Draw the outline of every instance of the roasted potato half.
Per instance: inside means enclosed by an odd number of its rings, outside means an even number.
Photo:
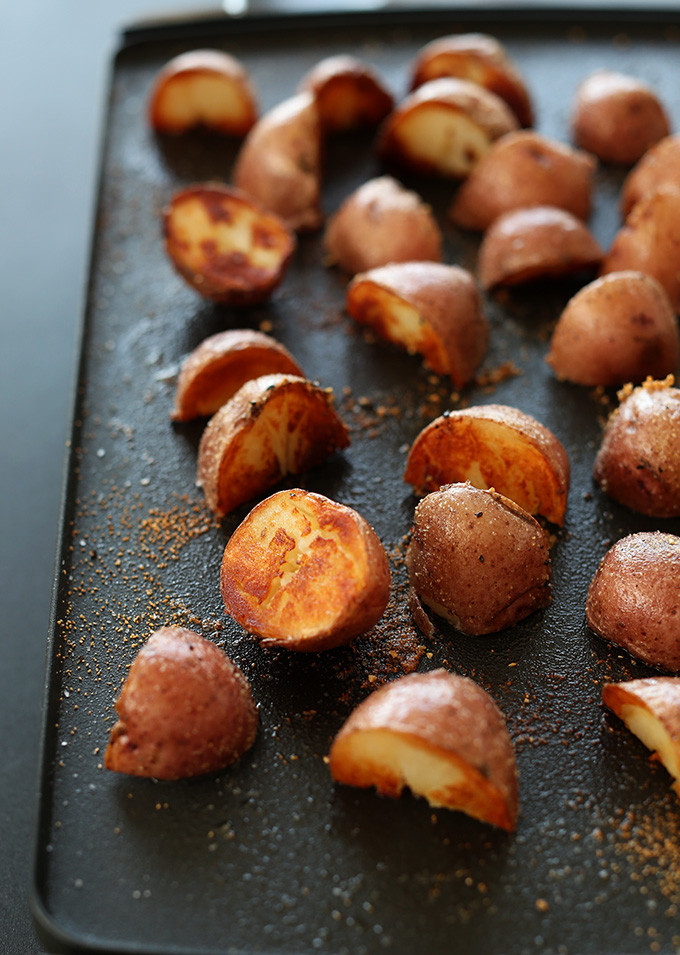
[[[627,175],[622,187],[620,204],[623,215],[627,216],[637,202],[669,187],[680,190],[680,134],[668,136],[649,148]]]
[[[635,205],[614,237],[612,243],[601,264],[601,274],[626,270],[639,270],[656,279],[665,290],[676,313],[680,312],[680,269],[678,265],[678,249],[680,245],[680,189],[668,187],[642,199]]]
[[[622,648],[644,662],[668,671],[680,672],[680,537],[659,531],[633,533],[616,542],[603,557],[589,586],[586,603],[586,620],[589,627],[602,638]]]
[[[603,688],[603,702],[652,753],[652,758],[661,762],[674,780],[672,787],[676,794],[680,796],[680,677],[650,677],[618,683],[605,684]]]
[[[318,464],[335,451],[350,444],[348,432],[333,406],[332,392],[298,376],[271,373],[246,382],[226,404],[209,420],[199,443],[197,484],[202,488],[208,505],[218,519],[240,504],[267,490],[287,474],[298,474]]]
[[[382,159],[421,173],[460,178],[466,177],[495,140],[518,127],[514,114],[502,99],[477,84],[457,78],[446,77],[430,81],[419,87],[398,104],[382,124],[377,141],[377,152]]]
[[[181,134],[196,127],[205,127],[216,133],[241,137],[246,135],[258,119],[257,98],[249,75],[242,63],[230,54],[215,49],[199,49],[180,54],[172,59],[160,70],[154,81],[148,103],[148,116],[151,127],[160,134]]]
[[[605,162],[630,165],[638,161],[647,150],[670,133],[669,121],[666,111],[655,91],[647,84],[635,77],[614,70],[599,70],[586,78],[580,85],[576,93],[571,120],[572,133],[575,143]]]
[[[329,754],[329,770],[335,782],[363,788],[375,787],[381,796],[398,797],[406,786],[416,795],[424,797],[432,807],[459,810],[481,821],[511,831],[515,829],[519,806],[517,769],[514,749],[503,715],[488,693],[470,679],[439,669],[424,673],[414,673],[398,678],[373,692],[354,709],[334,739]]]
[[[346,290],[346,305],[349,315],[360,324],[368,326],[381,338],[394,343],[410,352],[422,355],[425,365],[437,373],[449,375],[455,387],[461,387],[471,380],[486,352],[489,338],[489,328],[479,291],[472,275],[462,267],[432,262],[406,262],[383,266],[355,276]]]
[[[258,726],[258,715],[248,682],[239,668],[213,643],[192,631],[178,627],[165,627],[153,633],[134,659],[115,705],[119,717],[111,732],[105,755],[105,768],[128,775],[168,780],[196,776],[220,770],[241,757],[253,744]]]
[[[529,130],[518,130],[496,140],[465,181],[461,184],[450,208],[449,215],[454,224],[467,229],[485,231],[498,216],[511,210],[532,206],[554,206],[564,209],[584,221],[588,219],[591,209],[596,160],[592,155]]]
[[[546,537],[537,521],[521,507],[495,491],[479,489],[467,482],[447,485],[423,498],[416,507],[411,540],[407,548],[406,561],[412,588],[421,600],[460,631],[473,635],[491,633],[510,626],[551,602],[551,570]]]
[[[508,211],[494,220],[485,233],[480,246],[478,258],[478,277],[482,287],[488,289],[500,285],[515,285],[542,279],[560,279],[586,271],[594,272],[603,256],[602,249],[584,222],[566,210],[551,206],[535,206]]]
[[[323,213],[321,207],[321,168],[322,130],[315,98],[310,92],[304,92],[285,100],[262,116],[248,134],[241,147],[233,169],[233,183],[254,198],[263,206],[283,219],[291,229],[297,232],[315,231],[323,225]]]
[[[384,549],[374,530],[356,511],[321,495],[299,489],[277,492],[256,506],[234,532],[226,545],[221,566],[220,585],[226,611],[244,628],[259,637],[263,644],[301,651],[318,651],[340,645],[369,630],[381,617],[389,599],[391,578],[388,560]]]
[[[656,280],[638,271],[626,270],[608,274],[593,281],[578,291],[569,301],[559,317],[552,335],[546,360],[558,378],[589,386],[609,386],[642,381],[648,376],[662,377],[676,369],[680,352],[677,322],[667,294]]]
[[[338,266],[347,273],[354,274],[394,262],[419,261],[442,261],[442,235],[431,209],[416,192],[405,188],[395,179],[389,176],[382,176],[368,181],[348,196],[328,221],[324,237],[324,245],[327,264]]]
[[[530,94],[526,83],[517,66],[508,54],[505,48],[494,36],[478,33],[461,33],[439,37],[425,45],[416,55],[412,68],[411,89],[415,89],[428,81],[444,77],[454,77],[467,80],[480,85],[505,101],[515,115],[520,126],[533,126],[534,112]]]
[[[376,126],[389,114],[394,105],[394,98],[374,69],[359,58],[344,53],[323,58],[303,77],[299,90],[311,92],[315,99],[323,131],[330,133]]]
[[[661,382],[649,379],[637,388],[627,387],[620,392],[620,403],[608,420],[594,465],[593,476],[605,494],[635,511],[653,517],[664,518],[680,516],[680,389],[673,387],[673,375]]]
[[[267,299],[283,279],[296,246],[295,236],[281,219],[265,210],[247,196],[229,187],[216,183],[204,183],[190,186],[176,193],[163,212],[163,224],[166,252],[175,269],[189,285],[203,297],[219,303],[240,306],[257,304]]]
[[[528,414],[512,407],[498,404],[492,404],[446,412],[427,425],[416,438],[409,452],[403,479],[413,486],[415,493],[421,495],[440,489],[444,485],[467,482],[482,490],[492,488],[533,515],[539,514],[560,527],[564,521],[570,478],[570,463],[564,446],[550,430]]]
[[[250,329],[230,329],[211,336],[199,344],[185,359],[179,373],[173,409],[171,417],[176,421],[186,421],[199,417],[211,416],[236,393],[245,382],[266,374],[279,373],[303,376],[302,370],[288,350],[277,340],[262,332]]]

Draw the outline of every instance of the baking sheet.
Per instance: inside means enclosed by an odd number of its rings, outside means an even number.
[[[596,13],[417,10],[394,13],[209,21],[130,31],[113,63],[88,295],[50,632],[32,905],[49,950],[156,953],[361,952],[639,953],[680,949],[679,808],[666,774],[600,704],[601,683],[654,672],[590,634],[584,624],[585,593],[597,565],[609,545],[626,533],[660,526],[678,533],[678,521],[653,522],[610,503],[592,483],[591,467],[613,395],[556,382],[543,359],[552,325],[575,286],[544,285],[486,299],[493,337],[479,382],[457,397],[416,359],[368,338],[343,315],[344,276],[321,265],[320,235],[303,238],[286,280],[267,306],[239,312],[202,302],[173,272],[162,251],[160,209],[177,187],[194,180],[228,177],[238,145],[202,134],[161,141],[150,134],[143,110],[154,73],[174,54],[198,46],[218,46],[239,56],[252,74],[264,110],[293,92],[305,71],[324,55],[350,51],[375,64],[397,97],[406,91],[408,65],[418,47],[442,33],[477,30],[496,34],[523,69],[536,104],[538,130],[566,141],[572,93],[584,75],[604,65],[639,75],[659,90],[676,128],[680,119],[678,33],[669,17],[642,12],[611,20]],[[206,336],[227,327],[263,327],[291,349],[308,376],[332,388],[352,436],[352,446],[309,474],[290,481],[354,506],[375,528],[391,556],[394,594],[382,622],[352,645],[316,656],[262,649],[225,616],[217,583],[223,544],[252,505],[244,505],[215,527],[194,484],[200,425],[171,426],[169,416],[179,361]],[[552,548],[553,604],[510,630],[484,638],[464,637],[438,620],[432,640],[417,631],[409,616],[402,558],[416,500],[402,480],[406,450],[421,427],[448,407],[493,401],[514,405],[536,416],[559,436],[569,453],[573,473],[567,519]],[[522,812],[516,834],[508,835],[406,795],[395,802],[333,784],[324,762],[332,737],[354,705],[376,686],[406,671],[442,665],[475,678],[502,707],[517,748]],[[248,675],[260,707],[261,729],[255,746],[237,766],[207,778],[171,783],[129,779],[103,770],[103,754],[125,670],[151,631],[170,622],[192,627],[222,645]],[[367,136],[336,138],[327,154],[323,207],[331,213],[352,189],[379,171]],[[455,185],[404,178],[431,202],[445,231],[446,258],[473,268],[478,239],[444,222]],[[616,198],[624,170],[600,169],[592,230],[606,247],[618,225]],[[494,380],[504,365],[518,373]]]

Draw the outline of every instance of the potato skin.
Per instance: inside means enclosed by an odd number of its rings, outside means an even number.
[[[497,139],[460,187],[449,210],[449,215],[454,224],[467,229],[485,231],[498,216],[513,209],[532,206],[555,206],[566,210],[585,222],[590,214],[596,159],[592,155],[529,130],[518,130]]]
[[[240,669],[218,647],[196,633],[179,627],[166,627],[155,632],[137,654],[116,703],[119,718],[112,730],[105,754],[105,764],[108,769],[130,775],[172,780],[213,772],[229,765],[245,753],[254,742],[258,724],[257,710],[247,681]]]
[[[388,115],[394,105],[394,98],[375,71],[366,63],[355,56],[340,54],[326,57],[317,63],[300,81],[300,91],[310,91],[315,99],[322,128],[325,133],[334,133],[358,128],[375,126]]]
[[[539,524],[522,508],[494,491],[474,488],[470,483],[455,483],[427,495],[416,507],[412,537],[407,549],[406,562],[412,587],[423,601],[464,633],[478,635],[494,632],[513,625],[537,609],[547,606],[551,601],[549,552],[545,536]]]
[[[328,221],[324,237],[324,245],[327,265],[337,265],[347,273],[354,274],[391,263],[419,260],[440,262],[442,257],[442,235],[431,210],[416,193],[405,188],[392,176],[382,176],[366,182],[346,199]]]
[[[668,117],[658,97],[651,87],[636,78],[616,71],[600,70],[583,80],[577,91],[571,121],[573,137],[576,144],[606,162],[630,165],[636,162],[649,148],[668,135],[670,130]]]
[[[448,484],[468,481],[481,489],[493,488],[532,514],[541,514],[548,520],[559,525],[563,524],[570,481],[570,463],[564,446],[550,430],[528,414],[510,406],[491,404],[447,412],[431,422],[417,436],[409,452],[403,479],[413,485],[416,494],[430,493]]]
[[[468,778],[465,792],[443,793],[420,792],[433,806],[460,809],[482,820],[511,831],[515,828],[519,807],[517,769],[513,746],[502,713],[487,692],[468,678],[440,669],[424,673],[412,673],[394,680],[375,691],[354,709],[334,739],[329,755],[329,766],[332,777],[338,782],[361,787],[375,786],[380,795],[395,797],[400,795],[405,781],[388,766],[365,765],[353,753],[353,744],[358,734],[379,730],[398,736],[439,757],[459,765]]]
[[[680,189],[680,133],[666,137],[650,148],[629,172],[622,186],[620,204],[623,215],[627,216],[637,202],[657,192],[662,191],[667,187]]]
[[[589,587],[586,603],[586,621],[591,630],[607,641],[623,648],[634,657],[661,669],[676,672],[680,670],[680,537],[659,531],[630,534],[614,544],[603,557]]]
[[[620,394],[621,403],[608,420],[594,465],[593,476],[603,491],[610,497],[634,511],[654,517],[665,518],[680,516],[680,389],[672,387],[673,376],[666,381],[655,381],[648,379],[641,387],[624,389]]]
[[[557,377],[582,385],[620,385],[626,382],[639,382],[648,376],[660,378],[673,371],[677,366],[680,354],[680,341],[676,318],[666,293],[659,283],[649,276],[635,270],[608,273],[586,285],[571,298],[560,316],[553,332],[546,360]]]
[[[487,229],[480,246],[478,260],[478,277],[483,288],[488,289],[498,285],[514,285],[539,279],[564,277],[586,270],[594,271],[604,253],[584,222],[565,210],[550,206],[534,206],[509,211],[498,216]]]
[[[387,555],[373,528],[354,510],[321,495],[295,488],[278,492],[256,506],[236,529],[225,547],[220,574],[220,587],[226,611],[245,629],[259,637],[264,646],[278,646],[297,651],[320,651],[341,645],[370,629],[381,617],[389,600],[391,577]]]
[[[484,313],[482,299],[473,276],[462,267],[433,262],[406,262],[391,264],[360,273],[349,283],[346,292],[346,304],[349,315],[359,323],[369,325],[380,337],[422,354],[425,365],[438,374],[449,374],[455,387],[461,388],[472,379],[487,351],[489,336],[489,324]],[[392,302],[410,305],[419,315],[418,329],[405,339],[403,331],[396,327],[390,312]]]

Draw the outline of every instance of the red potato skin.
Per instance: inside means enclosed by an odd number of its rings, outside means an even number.
[[[105,755],[105,764],[108,769],[130,775],[172,780],[210,773],[226,767],[243,755],[253,745],[258,725],[257,711],[247,682],[241,671],[218,647],[199,635],[180,627],[168,627],[154,632],[135,658],[116,704],[119,719],[113,728]]]
[[[604,556],[591,582],[586,599],[586,621],[591,630],[607,641],[623,648],[634,657],[646,663],[671,672],[680,672],[680,540],[677,536],[656,531],[631,534],[615,543]]]
[[[626,217],[637,202],[667,188],[680,190],[680,133],[666,137],[647,150],[628,174],[622,186],[620,203],[622,214]]]
[[[433,753],[458,762],[470,774],[470,785],[466,795],[470,804],[480,809],[479,818],[509,831],[515,829],[519,807],[517,770],[513,748],[502,713],[488,694],[470,679],[440,669],[424,673],[409,674],[379,688],[355,708],[336,736],[329,754],[330,773],[337,782],[360,787],[374,786],[382,796],[399,797],[403,787],[403,780],[385,774],[384,767],[357,765],[351,754],[352,735],[369,730],[382,729],[398,735]]]
[[[394,98],[371,67],[356,57],[344,54],[326,57],[315,65],[300,83],[300,91],[312,93],[315,98],[322,127],[325,133],[335,133],[353,129],[376,126],[387,116],[394,106]]]
[[[623,709],[627,706],[639,707],[645,710],[661,723],[676,747],[680,746],[680,678],[665,676],[643,678],[617,683],[604,685],[602,693],[604,703],[618,718],[623,719]]]

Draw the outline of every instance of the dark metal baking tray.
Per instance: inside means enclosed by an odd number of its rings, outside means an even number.
[[[593,484],[590,469],[613,394],[557,382],[543,360],[551,327],[575,286],[553,283],[487,299],[493,339],[481,379],[458,399],[470,403],[504,402],[529,411],[555,432],[568,449],[573,471],[567,518],[552,547],[554,603],[513,628],[486,638],[463,637],[439,621],[430,640],[417,631],[409,616],[401,555],[416,501],[402,480],[405,450],[426,421],[455,403],[445,382],[426,373],[418,359],[366,338],[343,314],[344,277],[322,265],[320,235],[303,238],[289,274],[269,305],[238,312],[204,303],[171,271],[160,240],[159,211],[174,189],[191,180],[228,178],[237,145],[198,134],[167,142],[153,138],[144,116],[152,76],[174,53],[203,44],[236,52],[252,74],[264,110],[292,93],[305,70],[327,53],[352,51],[376,65],[397,96],[404,94],[409,61],[423,43],[446,32],[479,30],[497,35],[521,66],[533,93],[540,131],[566,141],[572,94],[583,75],[604,65],[639,75],[658,89],[676,126],[680,119],[679,42],[672,16],[643,11],[616,16],[589,11],[418,9],[381,13],[211,20],[132,30],[125,34],[113,65],[49,642],[32,903],[39,929],[50,950],[155,953],[353,953],[371,952],[604,953],[675,951],[680,943],[680,810],[664,770],[649,763],[646,751],[600,704],[601,683],[653,672],[597,638],[584,627],[584,600],[589,581],[608,546],[626,533],[658,525],[607,500]],[[209,520],[194,482],[200,425],[172,427],[169,416],[178,362],[198,341],[224,327],[266,327],[295,354],[308,376],[332,388],[353,436],[351,448],[290,484],[301,484],[353,506],[372,523],[392,557],[395,587],[385,619],[351,646],[313,656],[265,650],[224,616],[217,574],[225,540],[250,507],[244,505],[217,527]],[[323,756],[351,707],[375,686],[410,669],[441,665],[471,676],[489,690],[505,713],[518,752],[522,815],[512,836],[405,795],[395,802],[332,784]],[[260,706],[261,730],[253,750],[236,766],[212,776],[172,784],[130,779],[101,768],[114,702],[129,663],[150,631],[172,621],[195,628],[222,645],[247,673]],[[328,213],[359,183],[379,171],[367,138],[339,137],[328,149],[323,202]],[[477,238],[458,232],[444,221],[452,183],[407,180],[431,201],[446,234],[446,258],[474,268]],[[616,201],[624,170],[600,169],[592,231],[607,246],[618,224]],[[494,381],[493,371],[508,363],[520,373]]]

